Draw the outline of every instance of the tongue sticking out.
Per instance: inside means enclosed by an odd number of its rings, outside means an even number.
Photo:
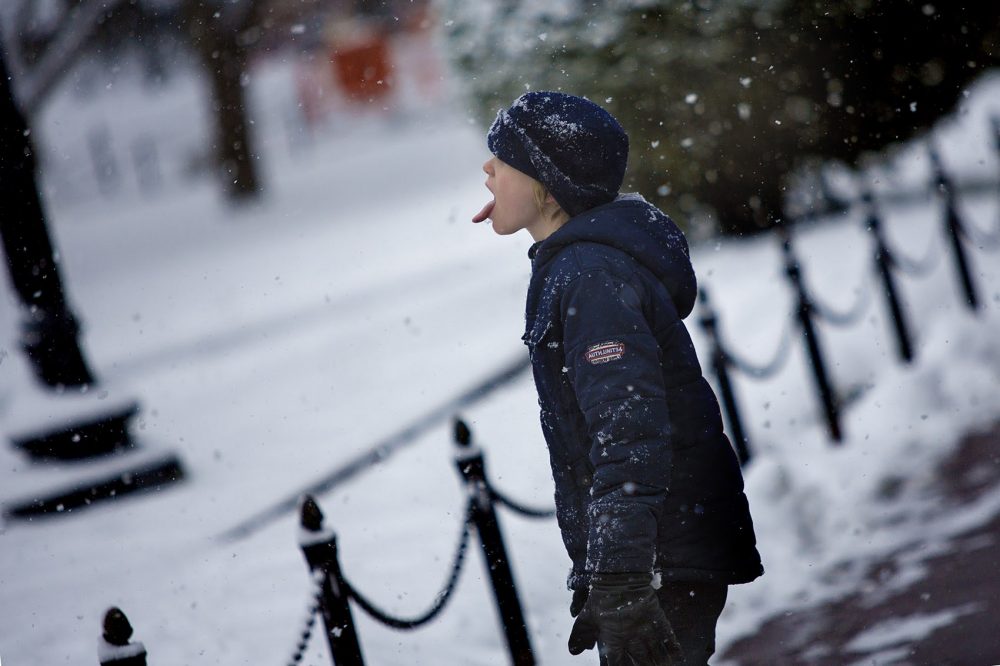
[[[487,219],[491,214],[495,205],[495,200],[492,200],[486,204],[481,211],[472,218],[472,222],[478,223],[483,221]]]

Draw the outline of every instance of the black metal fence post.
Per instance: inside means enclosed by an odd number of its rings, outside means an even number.
[[[743,426],[728,370],[728,359],[719,339],[717,327],[717,315],[711,304],[707,290],[701,288],[700,297],[702,312],[699,322],[711,343],[711,365],[717,379],[722,403],[733,437],[734,446],[741,466],[745,466],[751,458],[749,439]]]
[[[339,563],[336,536],[332,530],[323,527],[323,515],[314,498],[307,495],[303,499],[301,507],[301,531],[299,543],[311,572],[321,572],[323,578],[320,597],[320,611],[323,618],[334,666],[363,666],[363,658],[349,603],[349,597]]]
[[[806,291],[802,278],[800,266],[792,247],[790,232],[783,226],[777,227],[783,238],[783,251],[786,274],[796,292],[797,298],[797,317],[801,326],[817,388],[830,435],[836,444],[841,442],[843,437],[839,419],[839,411],[823,358],[821,348],[813,320],[813,305]]]
[[[128,619],[118,607],[111,607],[106,611],[103,621],[103,630],[98,647],[98,658],[101,666],[147,666],[146,650],[141,642],[129,640],[133,634],[133,629]]]
[[[956,270],[965,296],[965,301],[971,310],[976,310],[979,306],[979,300],[971,274],[969,266],[969,260],[962,239],[961,221],[958,214],[955,198],[955,190],[944,170],[940,157],[934,147],[930,146],[928,150],[932,165],[937,186],[944,198],[945,206],[945,222],[946,230],[953,252]]]
[[[473,499],[472,520],[479,535],[512,663],[516,666],[533,666],[535,661],[522,610],[496,514],[486,482],[485,465],[482,450],[472,445],[471,431],[463,421],[455,420],[455,440],[458,446],[456,464]]]
[[[885,239],[884,233],[873,196],[870,191],[866,191],[862,197],[868,208],[869,214],[866,227],[872,233],[876,243],[875,260],[878,273],[882,283],[896,338],[898,352],[903,362],[910,363],[913,359],[913,350],[911,337],[892,272],[892,258]]]

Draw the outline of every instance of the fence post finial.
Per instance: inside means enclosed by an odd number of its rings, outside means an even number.
[[[460,418],[456,416],[454,424],[454,438],[457,445],[464,447],[468,447],[471,445],[472,437],[471,431],[467,424]]]
[[[785,263],[785,273],[791,283],[797,299],[796,315],[801,328],[818,393],[830,435],[835,444],[841,442],[843,438],[840,422],[839,408],[829,377],[813,318],[814,306],[805,287],[800,263],[793,249],[791,234],[788,229],[783,226],[778,229],[783,240],[783,252]]]
[[[457,446],[456,465],[472,498],[471,519],[479,535],[497,607],[513,666],[534,666],[535,662],[522,609],[486,477],[484,458],[481,450],[473,446],[471,430],[463,420],[456,416],[454,434]]]
[[[979,298],[972,277],[969,259],[962,241],[963,230],[962,223],[958,212],[954,186],[946,172],[940,156],[933,142],[928,142],[928,150],[936,184],[943,197],[945,206],[945,230],[951,246],[955,263],[955,268],[965,299],[965,304],[974,311],[979,308]]]
[[[133,629],[127,617],[119,607],[111,607],[106,612],[103,619],[102,627],[103,631],[98,644],[98,654],[100,666],[146,666],[146,649],[141,642],[129,642],[133,633]]]
[[[308,565],[313,574],[321,577],[320,608],[333,661],[336,666],[364,666],[359,641],[349,604],[349,593],[339,563],[336,536],[333,531],[324,528],[324,516],[316,500],[310,495],[303,495],[300,507],[300,531],[299,544]]]
[[[892,272],[893,258],[888,246],[881,222],[875,196],[870,186],[865,186],[862,192],[862,201],[867,211],[866,228],[873,236],[875,243],[875,261],[877,273],[881,281],[895,336],[898,354],[904,363],[912,362],[914,355],[911,337],[896,283]]]
[[[719,338],[718,327],[718,318],[705,287],[700,287],[699,292],[699,299],[701,306],[700,324],[711,344],[711,366],[716,376],[723,408],[730,426],[733,443],[740,465],[745,466],[751,458],[751,449],[748,436],[741,419],[735,394],[728,370],[728,358]]]

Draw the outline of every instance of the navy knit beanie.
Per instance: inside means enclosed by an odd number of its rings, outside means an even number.
[[[613,116],[595,103],[580,97],[558,92],[539,91],[526,93],[517,99],[508,110],[500,110],[487,136],[489,150],[501,160],[544,184],[564,211],[572,216],[611,201],[616,197],[623,180],[628,157],[628,136]]]

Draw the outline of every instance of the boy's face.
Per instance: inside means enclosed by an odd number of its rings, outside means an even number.
[[[489,203],[473,218],[473,222],[480,222],[488,218],[492,220],[495,233],[502,235],[512,234],[522,229],[526,229],[535,236],[534,230],[542,224],[544,220],[535,202],[532,178],[493,156],[482,167],[487,176],[486,187],[494,194],[494,200]]]

